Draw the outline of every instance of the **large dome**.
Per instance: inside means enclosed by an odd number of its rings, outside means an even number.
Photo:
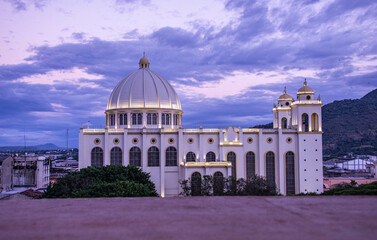
[[[149,62],[147,58],[143,57],[139,63],[139,69],[130,74],[118,83],[111,94],[107,106],[107,110],[122,109],[154,109],[158,108],[163,109],[168,109],[181,110],[181,105],[178,96],[172,86],[163,77],[149,69]]]

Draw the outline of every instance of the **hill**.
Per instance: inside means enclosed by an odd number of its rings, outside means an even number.
[[[6,152],[9,151],[13,152],[14,151],[25,151],[23,150],[30,151],[47,150],[59,150],[64,149],[66,148],[59,147],[54,144],[50,143],[45,144],[32,146],[26,146],[26,148],[23,146],[6,146],[0,147],[0,151]]]
[[[377,154],[377,126],[376,122],[377,118],[377,88],[359,99],[348,99],[337,101],[327,104],[322,107],[323,139],[323,153],[326,155],[342,155],[351,152],[359,154]],[[254,126],[258,128],[272,128],[272,123]]]

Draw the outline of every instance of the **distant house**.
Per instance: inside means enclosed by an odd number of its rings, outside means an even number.
[[[9,156],[0,156],[0,192],[5,191],[9,191],[12,187],[12,176],[13,162],[13,158]]]

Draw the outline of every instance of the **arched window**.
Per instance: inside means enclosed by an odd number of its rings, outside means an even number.
[[[281,122],[282,129],[287,129],[288,125],[287,124],[287,118],[283,118],[282,117]]]
[[[132,147],[129,152],[129,165],[136,166],[140,167],[141,165],[141,152],[140,148],[136,147]]]
[[[312,116],[312,131],[319,131],[318,115],[317,113],[313,113]]]
[[[292,152],[287,152],[285,157],[286,159],[286,194],[295,194],[295,168],[294,157],[294,153]]]
[[[170,123],[170,114],[166,114],[165,117],[166,115],[166,120],[165,118],[166,122],[166,125],[169,125]]]
[[[194,172],[191,176],[191,195],[194,196],[200,196],[201,194],[201,184],[202,180],[201,178],[201,174],[197,172]]]
[[[195,153],[191,152],[188,152],[186,155],[186,162],[195,162],[196,161],[196,157]]]
[[[123,120],[123,114],[120,114],[119,117],[119,125],[124,125]]]
[[[214,173],[213,182],[213,194],[216,196],[225,194],[224,193],[224,178],[222,172],[217,171],[217,172]]]
[[[177,166],[177,151],[175,147],[168,147],[166,151],[166,166]]]
[[[122,151],[119,147],[115,147],[111,149],[110,156],[110,165],[122,165]]]
[[[155,125],[157,124],[157,114],[154,113],[152,117],[152,124]]]
[[[132,125],[137,125],[137,114],[133,113],[132,116]]]
[[[165,114],[162,114],[162,123],[160,124],[165,125]]]
[[[178,114],[174,114],[174,125],[178,125],[178,119],[179,115]]]
[[[123,121],[124,125],[125,125],[129,124],[127,122],[127,113],[123,115]]]
[[[237,172],[236,169],[237,169],[236,162],[236,154],[233,152],[229,152],[227,155],[227,161],[230,162],[231,162],[232,166],[232,173],[231,171],[232,177],[237,178],[236,173]]]
[[[142,115],[140,112],[138,115],[138,125],[141,125],[142,123]]]
[[[216,161],[216,157],[214,152],[211,151],[207,153],[206,156],[206,162],[215,162]]]
[[[148,166],[151,167],[160,166],[160,160],[159,149],[156,147],[150,147],[148,150]]]
[[[246,157],[246,178],[248,179],[254,176],[255,174],[255,155],[254,153],[250,151],[251,152],[247,152]]]
[[[303,115],[302,113],[302,131],[307,132],[309,132],[309,119],[308,114],[304,113]]]
[[[96,147],[92,149],[91,154],[91,166],[103,166],[103,151],[100,147]]]
[[[273,152],[269,151],[266,155],[266,176],[267,182],[271,185],[275,185],[275,155]]]
[[[110,126],[114,126],[115,124],[115,118],[114,114],[110,114]]]
[[[147,116],[147,123],[148,125],[152,124],[152,117],[150,113],[148,113]]]

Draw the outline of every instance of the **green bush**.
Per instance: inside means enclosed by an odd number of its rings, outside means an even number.
[[[82,169],[78,172],[70,173],[63,177],[57,180],[56,184],[48,186],[47,190],[42,196],[42,198],[79,198],[84,197],[88,198],[93,197],[133,197],[158,196],[156,192],[154,183],[150,181],[150,174],[143,172],[138,168],[134,166],[105,166],[103,167],[90,167]]]
[[[371,182],[373,183],[359,185],[357,188],[354,183],[350,184],[344,183],[345,184],[340,184],[334,188],[324,192],[323,195],[377,195],[377,182]]]

